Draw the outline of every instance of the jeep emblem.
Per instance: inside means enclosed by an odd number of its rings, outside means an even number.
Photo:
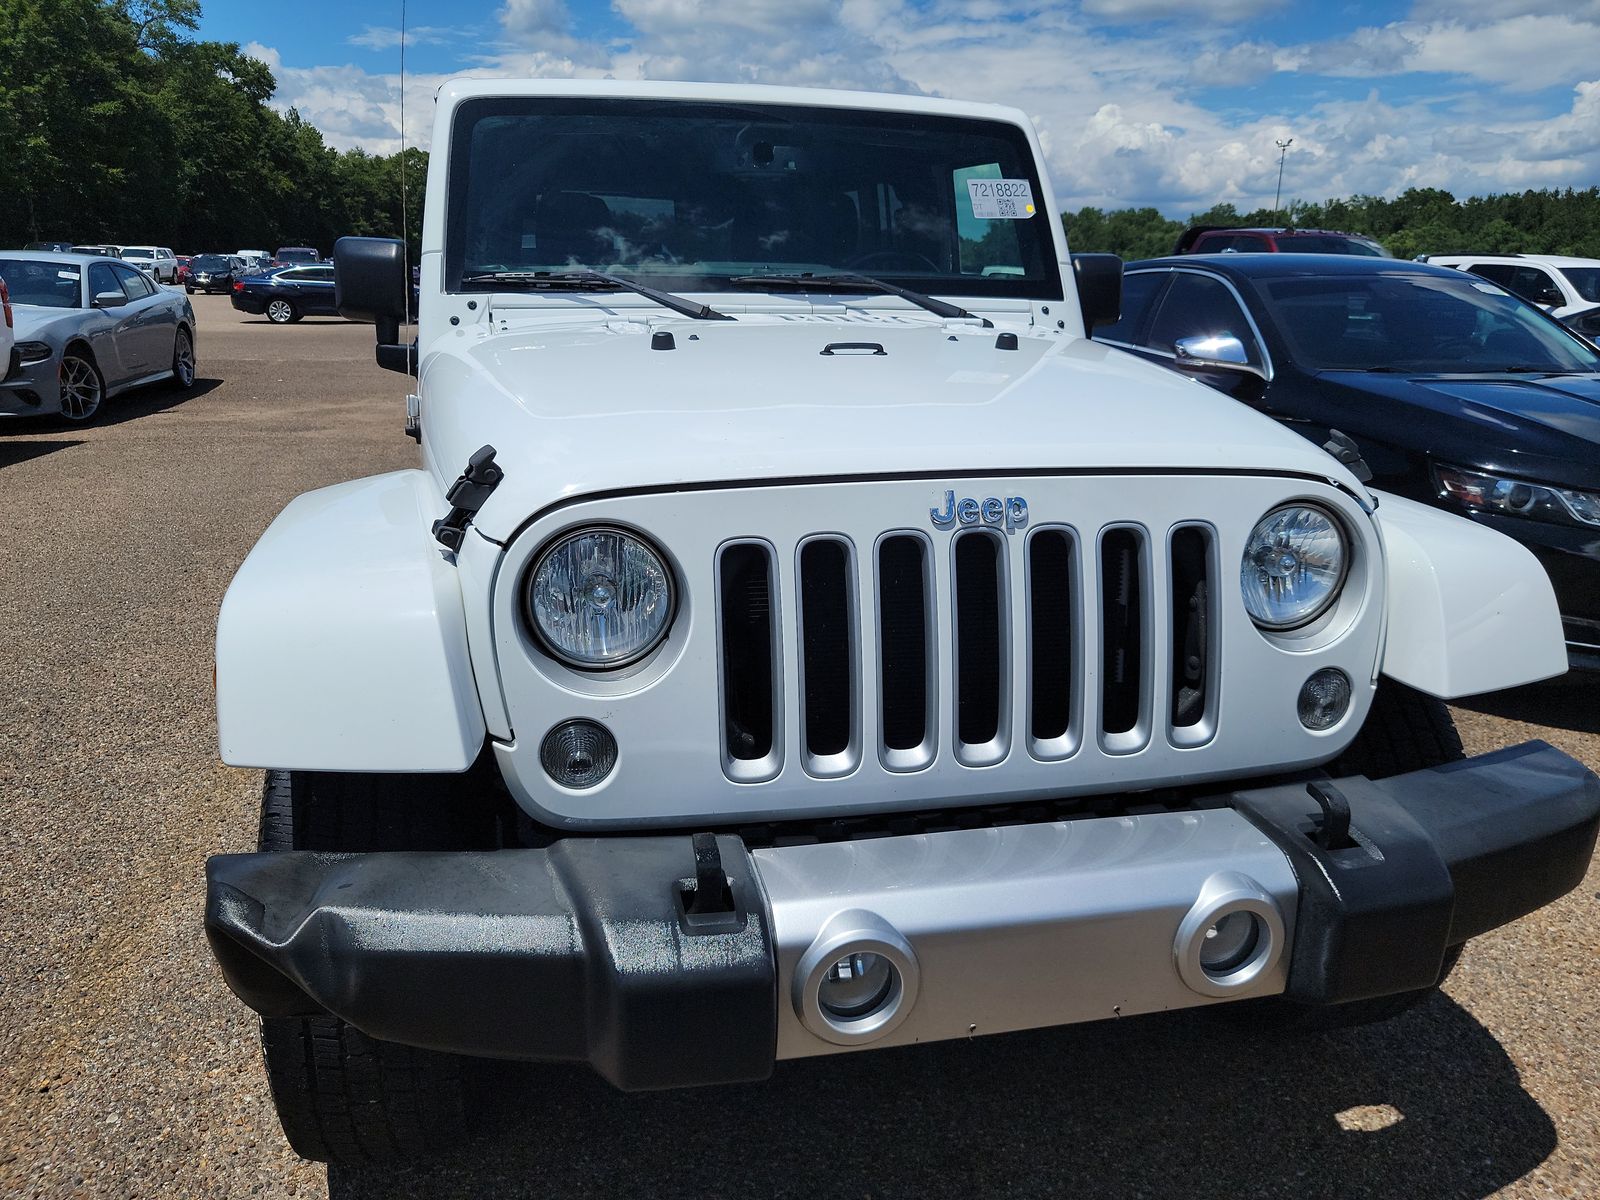
[[[1020,496],[1002,498],[990,497],[979,500],[969,497],[957,499],[953,490],[946,490],[943,508],[930,508],[930,516],[934,527],[942,529],[951,528],[958,524],[964,526],[984,525],[1004,528],[1008,533],[1026,525],[1029,517],[1027,501]]]

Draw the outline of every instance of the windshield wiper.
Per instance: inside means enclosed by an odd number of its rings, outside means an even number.
[[[831,290],[852,290],[864,288],[896,296],[942,317],[980,320],[984,328],[993,328],[993,323],[986,318],[981,318],[961,307],[912,290],[873,277],[851,273],[806,274],[758,274],[733,277],[729,282],[743,284],[778,284],[804,289]]]
[[[503,284],[538,289],[561,290],[624,290],[631,291],[667,308],[695,319],[710,320],[730,320],[735,319],[712,308],[618,275],[587,269],[557,272],[535,271],[490,271],[464,276],[463,284]]]

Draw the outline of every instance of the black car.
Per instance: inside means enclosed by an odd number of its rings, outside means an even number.
[[[297,321],[307,315],[337,315],[333,266],[309,265],[276,269],[267,273],[248,276],[236,282],[232,290],[232,303],[235,308],[248,313],[266,315],[272,323],[284,324]]]
[[[1344,256],[1244,253],[1137,261],[1126,268],[1121,318],[1094,331],[1099,339],[1195,377],[1325,445],[1335,429],[1349,437],[1373,474],[1372,486],[1460,513],[1514,537],[1540,558],[1554,583],[1573,665],[1600,669],[1600,353],[1544,313],[1484,279],[1419,263]]]
[[[189,276],[185,283],[185,291],[189,293],[200,291],[206,293],[231,291],[235,282],[246,274],[246,268],[242,260],[235,256],[216,254],[202,254],[192,259],[189,265]]]

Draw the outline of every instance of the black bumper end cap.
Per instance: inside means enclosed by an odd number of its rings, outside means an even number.
[[[1299,883],[1298,913],[1286,997],[1307,1004],[1333,1004],[1430,987],[1437,982],[1446,949],[1533,912],[1576,887],[1588,869],[1600,827],[1600,779],[1581,764],[1544,742],[1532,742],[1470,759],[1379,781],[1351,776],[1333,782],[1350,809],[1348,835],[1341,839],[1327,837],[1322,803],[1303,783],[1234,793],[1229,802],[1286,853]]]

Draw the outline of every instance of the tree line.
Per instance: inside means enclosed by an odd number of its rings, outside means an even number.
[[[0,247],[40,240],[168,245],[184,253],[301,244],[327,251],[345,233],[396,237],[402,228],[402,165],[408,192],[408,237],[417,248],[428,157],[416,149],[389,156],[335,150],[298,113],[270,107],[277,83],[267,65],[243,53],[237,44],[196,40],[201,0],[0,0]],[[1292,225],[1338,229],[1373,236],[1399,257],[1447,251],[1538,252],[1600,257],[1600,187],[1461,198],[1436,188],[1410,189],[1391,199],[1369,196],[1245,212],[1223,203],[1180,223],[1151,207],[1111,210],[1089,207],[1061,214],[1073,250],[1114,252],[1129,260],[1167,254],[1186,224]]]
[[[1363,234],[1376,239],[1398,258],[1412,258],[1419,254],[1459,252],[1563,254],[1600,259],[1600,188],[1544,190],[1461,199],[1437,188],[1410,188],[1392,199],[1363,195],[1316,204],[1295,201],[1283,210],[1262,209],[1241,213],[1232,204],[1219,204],[1184,221],[1170,220],[1153,207],[1110,210],[1088,207],[1061,215],[1071,249],[1116,253],[1128,261],[1170,254],[1179,234],[1187,225],[1297,226]]]
[[[402,228],[402,156],[335,150],[292,109],[283,114],[268,106],[277,82],[267,65],[243,53],[237,44],[197,40],[200,0],[0,0],[0,247],[42,240],[166,245],[187,253],[310,244],[327,254],[336,238],[346,234],[397,236]],[[427,154],[409,149],[404,156],[411,240],[419,241]]]

